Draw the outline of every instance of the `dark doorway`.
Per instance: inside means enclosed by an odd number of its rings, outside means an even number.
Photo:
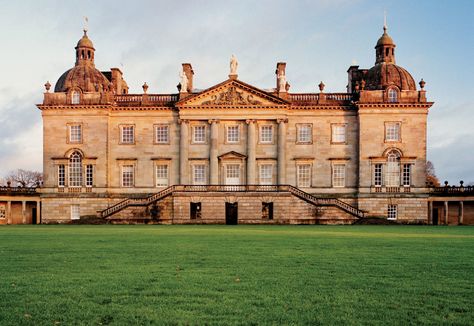
[[[237,225],[238,223],[238,204],[237,202],[233,203],[230,203],[226,202],[225,210],[226,216],[226,224],[229,225]]]
[[[37,208],[35,207],[33,207],[32,210],[32,224],[37,224],[36,217],[37,212]]]
[[[439,223],[439,210],[438,208],[434,208],[433,211],[432,220],[433,218],[432,223],[434,225],[438,225]]]
[[[273,202],[262,202],[262,219],[267,219],[272,220],[273,218]]]
[[[200,219],[201,217],[201,202],[191,202],[190,205],[190,218],[193,219]]]

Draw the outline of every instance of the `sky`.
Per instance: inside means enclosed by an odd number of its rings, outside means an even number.
[[[42,171],[42,125],[40,111],[34,106],[42,101],[46,80],[54,86],[60,75],[74,65],[76,44],[83,34],[84,16],[88,17],[88,35],[94,43],[96,67],[101,71],[116,67],[121,69],[132,93],[142,93],[141,85],[146,81],[149,86],[148,93],[175,93],[182,62],[191,62],[194,70],[194,87],[204,89],[227,79],[230,55],[235,54],[239,61],[239,79],[263,89],[275,87],[275,67],[277,62],[287,62],[286,74],[291,87],[290,92],[317,92],[319,82],[324,81],[326,92],[345,92],[348,66],[355,64],[367,69],[374,65],[376,40],[381,36],[385,10],[387,14],[388,34],[396,41],[396,63],[408,70],[416,81],[425,80],[428,100],[435,102],[428,115],[428,159],[433,162],[438,178],[456,184],[461,180],[474,183],[474,88],[471,82],[474,75],[474,0],[400,0],[396,1],[352,0],[298,0],[178,1],[96,1],[66,1],[62,0],[24,1],[0,0],[0,39],[2,43],[0,58],[0,176],[18,168]]]

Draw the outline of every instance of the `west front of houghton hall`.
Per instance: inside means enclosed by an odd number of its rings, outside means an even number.
[[[315,93],[292,93],[287,79],[285,62],[276,63],[275,88],[264,89],[242,82],[238,76],[238,60],[232,55],[228,79],[204,90],[193,89],[194,71],[190,63],[183,63],[178,92],[170,94],[149,94],[146,82],[141,94],[130,94],[121,69],[115,68],[101,72],[95,66],[95,47],[85,31],[75,48],[75,66],[60,77],[53,89],[47,82],[43,103],[37,106],[42,112],[44,145],[44,184],[40,191],[42,223],[65,222],[83,217],[96,216],[117,222],[138,221],[158,223],[298,223],[305,224],[350,223],[360,218],[374,216],[409,222],[428,222],[428,190],[426,186],[426,131],[428,110],[434,103],[427,101],[423,79],[418,84],[407,71],[395,63],[395,44],[385,28],[375,47],[375,64],[370,70],[352,66],[348,69],[348,85],[344,93],[326,93],[322,81]]]

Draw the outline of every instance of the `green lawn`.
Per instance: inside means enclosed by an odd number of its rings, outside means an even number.
[[[474,324],[474,227],[387,226],[105,226],[0,226],[0,325],[141,324],[401,324]]]

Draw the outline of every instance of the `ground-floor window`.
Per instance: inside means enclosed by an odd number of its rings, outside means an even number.
[[[72,204],[71,207],[71,220],[75,220],[80,219],[80,205],[78,204]]]
[[[273,218],[273,202],[262,202],[262,219],[267,219],[272,220]]]
[[[388,209],[387,218],[390,219],[397,219],[397,205],[388,205]]]
[[[6,210],[5,205],[0,205],[0,219],[5,219],[6,217]]]

